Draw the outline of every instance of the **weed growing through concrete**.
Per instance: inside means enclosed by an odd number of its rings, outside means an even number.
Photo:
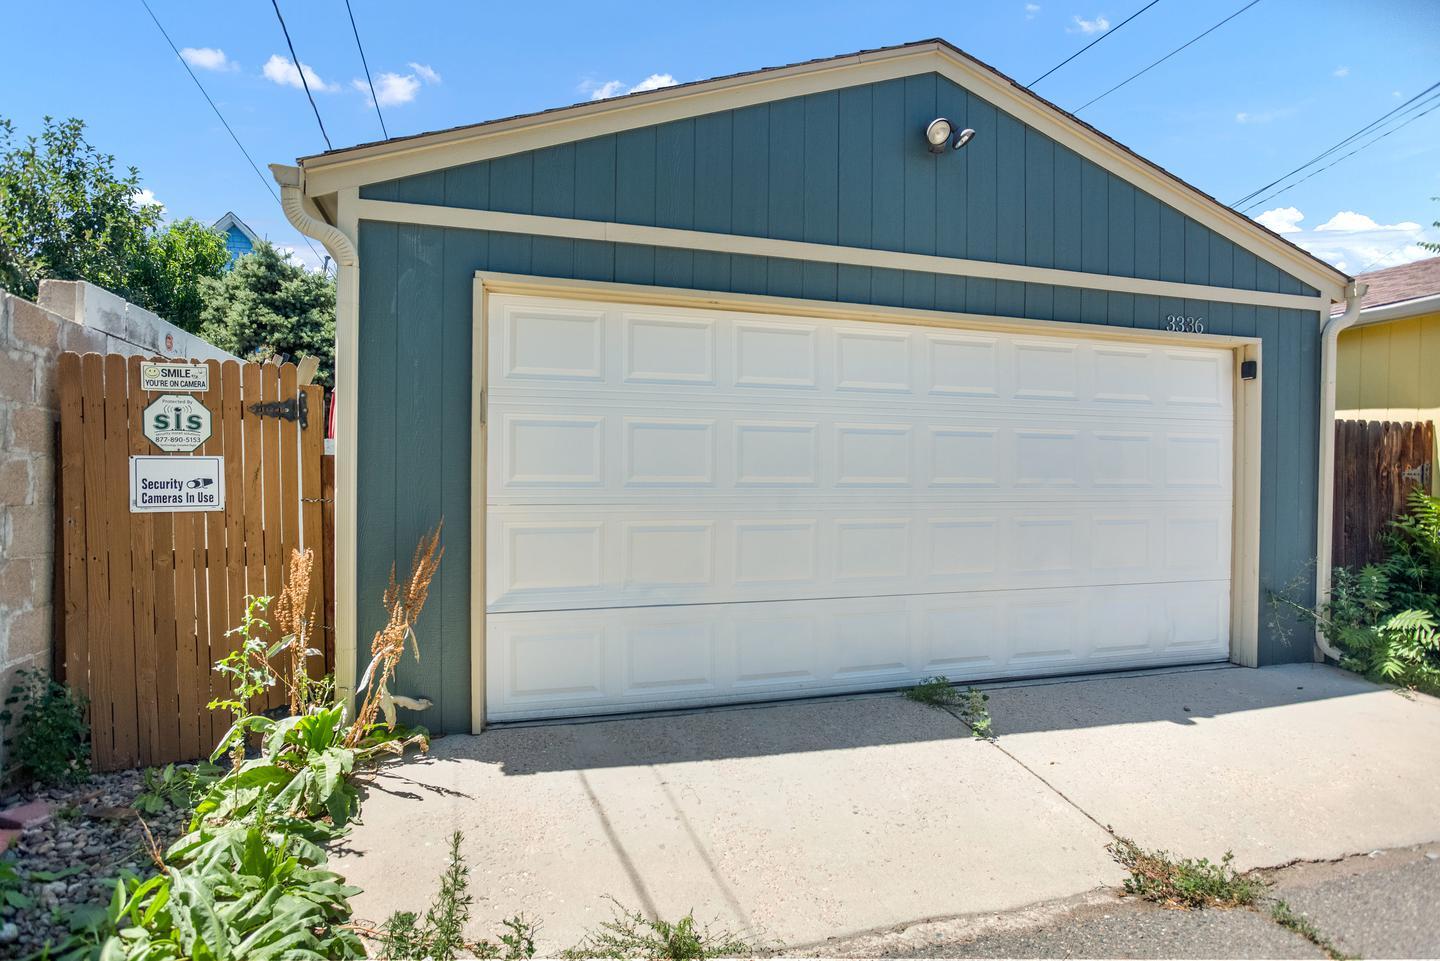
[[[1347,955],[1338,949],[1331,941],[1315,928],[1308,918],[1296,912],[1284,900],[1276,899],[1271,903],[1271,918],[1278,924],[1294,932],[1319,947],[1333,961],[1352,961],[1353,956]]]
[[[674,923],[659,919],[651,919],[636,911],[626,908],[612,897],[614,915],[611,920],[602,922],[598,930],[590,932],[579,945],[562,953],[561,957],[573,959],[608,958],[667,959],[671,961],[702,961],[709,958],[748,956],[754,953],[750,945],[730,931],[713,931],[707,926],[697,923],[691,912]]]
[[[905,697],[915,702],[949,711],[969,727],[976,738],[990,739],[994,737],[992,719],[988,710],[988,695],[971,686],[962,692],[942,674],[926,679],[903,693]]]
[[[1163,850],[1147,851],[1126,838],[1119,837],[1107,848],[1117,862],[1131,872],[1123,886],[1126,894],[1172,907],[1187,908],[1253,906],[1262,899],[1268,883],[1250,873],[1237,872],[1232,866],[1233,853],[1227,852],[1217,864],[1206,859],[1175,859]]]
[[[532,958],[535,952],[534,936],[538,926],[519,915],[502,922],[508,932],[500,936],[501,947],[484,940],[473,942],[465,940],[464,931],[469,921],[474,898],[469,891],[469,868],[460,849],[464,835],[458,830],[451,835],[449,858],[436,898],[423,917],[413,912],[395,912],[378,931],[357,926],[361,932],[379,941],[383,958],[420,958],[447,961],[466,955],[477,958],[516,961]]]

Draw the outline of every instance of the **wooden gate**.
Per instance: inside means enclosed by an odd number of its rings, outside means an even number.
[[[1332,565],[1359,568],[1383,558],[1383,535],[1391,519],[1406,511],[1409,494],[1415,487],[1430,490],[1435,428],[1431,422],[1411,423],[1341,420],[1335,422],[1335,481]]]
[[[64,353],[59,360],[60,442],[59,474],[60,558],[57,564],[58,674],[90,699],[94,764],[99,771],[192,759],[208,754],[230,721],[206,705],[226,688],[211,666],[237,645],[226,632],[241,621],[246,595],[276,595],[291,548],[313,548],[316,556],[310,601],[321,635],[328,637],[320,586],[331,579],[331,554],[322,533],[323,390],[317,386],[297,386],[296,366],[209,362],[209,390],[190,394],[209,410],[212,434],[193,454],[223,457],[224,511],[137,513],[131,511],[131,456],[164,454],[142,434],[142,413],[161,392],[141,391],[141,357]],[[276,415],[281,402],[304,399],[309,426]]]

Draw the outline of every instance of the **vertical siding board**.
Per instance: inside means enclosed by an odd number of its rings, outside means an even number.
[[[808,242],[838,244],[839,182],[839,94],[833,91],[804,97],[805,113],[803,239]],[[837,295],[837,267],[833,264],[806,262],[803,266],[803,295],[808,298],[834,300]]]
[[[1081,270],[1092,273],[1106,273],[1109,269],[1109,175],[1091,161],[1082,159],[1081,174],[1082,235]],[[1080,320],[1090,323],[1105,323],[1108,317],[1108,300],[1104,291],[1086,290],[1081,295]]]
[[[396,558],[395,496],[402,476],[396,448],[399,436],[395,363],[398,349],[397,303],[398,291],[398,229],[397,225],[362,222],[359,229],[360,285],[358,337],[359,380],[365,388],[357,393],[358,435],[356,439],[356,457],[365,468],[357,472],[357,515],[366,521],[357,527],[356,588],[356,677],[368,661],[369,642],[383,622],[383,609],[378,601],[386,586],[391,562]]]
[[[1054,267],[1078,271],[1082,269],[1083,225],[1081,158],[1066,147],[1056,145],[1053,152],[1054,184]],[[1057,286],[1054,291],[1053,319],[1074,322],[1080,319],[1081,292],[1078,288]]]
[[[1109,273],[1116,276],[1133,277],[1135,272],[1136,233],[1135,228],[1135,209],[1136,191],[1133,185],[1110,176],[1108,188],[1107,231],[1107,256]],[[1134,322],[1134,296],[1111,293],[1107,297],[1107,323],[1116,326],[1132,326]]]
[[[445,172],[444,202],[446,206],[480,209],[488,209],[490,200],[490,168],[489,161],[451,168]]]
[[[1184,281],[1185,239],[1184,218],[1172,208],[1162,204],[1159,209],[1159,279],[1167,281]]]
[[[1292,309],[1290,321],[1299,338],[1299,387],[1290,400],[1299,412],[1299,482],[1294,502],[1297,545],[1297,557],[1294,577],[1303,577],[1302,596],[1313,597],[1316,553],[1316,520],[1318,513],[1318,471],[1320,416],[1318,398],[1320,377],[1319,358],[1320,318],[1318,313]],[[1302,641],[1298,650],[1293,648],[1287,653],[1296,660],[1310,660],[1311,645]]]
[[[446,203],[445,186],[445,171],[434,171],[405,178],[398,182],[398,189],[396,200],[407,203],[439,205]]]
[[[577,142],[576,146],[575,191],[575,214],[576,218],[608,221],[614,219],[616,149],[614,135]],[[613,246],[604,242],[584,240],[575,242],[575,267],[577,276],[586,279],[608,281],[614,279]]]
[[[1055,265],[1055,190],[1054,143],[1033,129],[1025,127],[1023,193],[1024,209],[1024,263],[1030,266],[1051,267]],[[1053,319],[1055,290],[1051,285],[1027,284],[1024,288],[1024,316],[1036,319]]]
[[[937,166],[936,199],[936,254],[942,256],[963,258],[966,254],[966,220],[968,187],[967,164],[962,155]],[[937,79],[936,113],[950,120],[957,131],[969,126],[968,95],[965,90],[946,78]],[[937,309],[960,312],[967,310],[965,278],[950,276],[937,276],[935,283],[935,305]]]
[[[769,175],[768,212],[769,236],[776,239],[802,240],[804,227],[804,208],[803,203],[805,118],[804,101],[797,98],[770,103],[769,122]],[[774,296],[800,297],[803,291],[803,271],[799,261],[769,258],[767,292]]]
[[[689,119],[661,125],[656,131],[656,226],[693,229],[695,220],[695,123]],[[655,283],[665,286],[689,287],[693,284],[694,256],[693,251],[659,248],[655,255]]]
[[[762,104],[735,111],[733,115],[732,159],[732,229],[737,235],[761,237],[768,235],[769,163],[769,105]],[[733,254],[731,261],[732,289],[740,292],[765,293],[768,267],[765,258]]]
[[[434,365],[443,353],[442,295],[443,231],[439,228],[401,225],[398,235],[397,303],[393,323],[401,335],[396,337],[394,364],[396,428],[394,438],[396,479],[390,511],[395,519],[398,554],[394,558],[402,576],[410,551],[423,533],[439,521],[443,510],[440,483],[444,460],[438,460],[446,439],[441,434],[443,396]],[[400,673],[401,690],[433,700],[436,713],[443,718],[448,711],[443,652],[456,641],[443,633],[445,603],[438,595],[423,610],[416,634],[433,644],[436,656],[407,660]],[[413,465],[428,465],[426,470],[416,471]]]
[[[502,211],[528,214],[533,212],[533,177],[534,163],[532,154],[520,154],[495,159],[491,162],[490,181],[491,209]],[[500,272],[531,273],[533,240],[529,235],[497,233],[491,235],[489,255],[493,269]]]
[[[957,159],[948,151],[938,155],[930,152],[923,138],[915,135],[937,116],[935,74],[905,78],[905,116],[900,142],[904,151],[904,200],[903,217],[904,251],[934,255],[936,249],[937,227],[936,189],[938,172],[942,164],[952,163]],[[904,281],[904,305],[915,308],[933,309],[935,305],[935,280],[932,274],[906,271]]]
[[[624,132],[616,136],[616,181],[615,218],[618,222],[641,225],[653,225],[655,221],[656,201],[656,127],[647,127]],[[655,267],[655,248],[619,243],[615,248],[615,278],[617,282],[649,284],[654,283]]]
[[[731,232],[733,114],[727,111],[695,118],[695,228],[706,232],[725,233]],[[699,289],[723,291],[730,289],[730,258],[728,254],[699,251],[694,254],[694,284]]]
[[[1148,279],[1160,279],[1160,204],[1154,197],[1136,190],[1134,202],[1135,246],[1134,277]]]
[[[838,151],[837,190],[837,242],[844,246],[869,247],[872,243],[872,178],[873,174],[872,135],[873,94],[870,85],[841,90],[838,95],[839,125],[847,137],[845,148]],[[837,271],[837,298],[867,304],[871,297],[871,271],[867,267],[840,265]]]
[[[532,210],[538,215],[571,218],[575,216],[575,144],[563,144],[535,152],[533,169]],[[566,238],[536,237],[532,251],[532,268],[536,274],[560,277],[572,276],[574,271],[574,241]]]
[[[871,138],[872,168],[871,191],[871,247],[898,251],[904,249],[905,233],[904,225],[905,119],[905,87],[903,79],[876,84],[873,88]],[[901,271],[874,269],[870,275],[872,301],[883,305],[901,305],[904,301],[904,277]]]
[[[1279,326],[1276,308],[1258,307],[1256,311],[1256,330],[1263,342],[1261,379],[1262,407],[1262,467],[1260,517],[1261,534],[1260,587],[1262,593],[1284,590],[1286,579],[1282,574],[1281,560],[1277,555],[1277,525],[1280,458],[1274,455],[1287,442],[1280,432],[1278,402],[1282,394],[1280,355],[1285,346],[1278,340]],[[1260,622],[1261,631],[1259,657],[1262,664],[1275,662],[1277,653],[1283,652],[1284,642],[1271,619],[1261,616]]]
[[[1195,221],[1185,218],[1185,257],[1184,278],[1187,283],[1204,284],[1208,283],[1209,275],[1210,231]]]
[[[997,112],[994,106],[974,96],[969,101],[971,117],[970,124],[978,134],[961,153],[966,163],[969,190],[966,214],[966,250],[968,259],[991,261],[997,260]],[[996,309],[996,284],[994,280],[969,278],[966,287],[967,309],[975,313],[994,314]]]

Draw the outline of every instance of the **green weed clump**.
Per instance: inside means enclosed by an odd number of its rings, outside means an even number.
[[[674,922],[649,918],[637,911],[626,908],[611,897],[614,910],[613,917],[588,934],[580,944],[562,953],[562,957],[569,959],[626,959],[630,958],[663,959],[667,961],[703,961],[710,958],[745,956],[754,953],[750,945],[732,932],[714,930],[696,921],[692,912]]]
[[[904,691],[906,698],[921,704],[949,711],[969,727],[975,738],[989,739],[994,737],[993,722],[988,709],[989,695],[973,687],[969,687],[962,691],[952,684],[945,675],[937,675],[926,679],[917,685]]]
[[[1131,873],[1124,883],[1125,894],[1177,908],[1232,907],[1253,906],[1263,898],[1268,887],[1266,882],[1253,874],[1238,872],[1232,867],[1233,853],[1227,852],[1218,863],[1205,859],[1175,859],[1167,852],[1160,850],[1146,850],[1127,838],[1119,838],[1107,847],[1114,859]]]

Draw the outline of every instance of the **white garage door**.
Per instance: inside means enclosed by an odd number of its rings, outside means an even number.
[[[634,710],[900,686],[932,674],[981,679],[1218,660],[1228,657],[1232,458],[1232,356],[1228,351],[1016,334],[496,295],[488,312],[487,701],[491,720]]]

